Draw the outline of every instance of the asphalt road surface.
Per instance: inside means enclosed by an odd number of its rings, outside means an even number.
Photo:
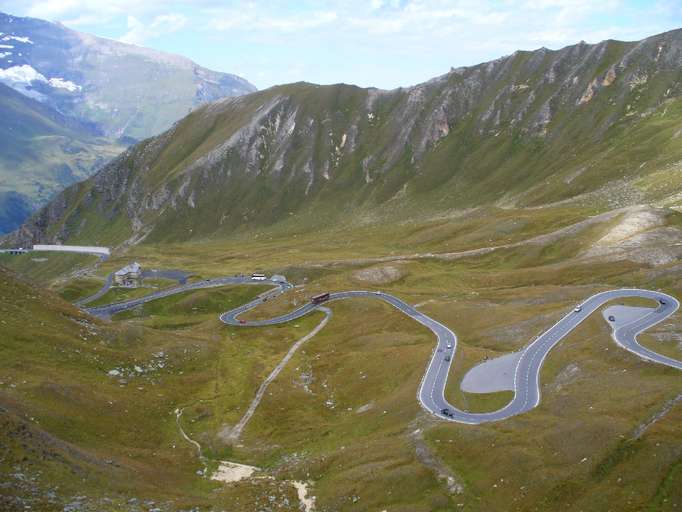
[[[382,292],[352,291],[332,293],[327,302],[358,297],[368,297],[383,300],[428,328],[436,335],[437,343],[418,391],[418,400],[425,409],[440,418],[461,423],[476,424],[503,420],[530,410],[538,405],[540,398],[539,377],[542,364],[550,350],[602,305],[612,300],[633,297],[649,298],[658,302],[661,298],[666,304],[658,304],[649,315],[620,327],[613,332],[614,340],[622,347],[647,360],[682,370],[682,362],[663,356],[641,346],[636,340],[637,334],[671,316],[679,307],[679,303],[675,298],[664,293],[637,289],[621,289],[600,293],[592,296],[582,303],[580,312],[573,310],[542,334],[524,349],[516,367],[514,382],[515,397],[504,407],[491,413],[472,413],[458,409],[446,401],[444,394],[450,367],[456,351],[457,338],[452,330],[396,297]],[[261,326],[283,323],[299,318],[316,309],[318,305],[308,303],[289,313],[271,319],[252,321],[241,321],[237,318],[240,314],[257,306],[263,300],[258,299],[222,314],[220,318],[226,325]],[[445,360],[450,354],[450,361]]]
[[[485,413],[472,413],[458,409],[446,401],[444,393],[450,368],[457,348],[457,337],[452,330],[398,298],[382,292],[360,291],[350,291],[331,293],[328,302],[359,297],[381,299],[431,330],[436,336],[437,342],[417,393],[418,400],[426,410],[442,419],[467,424],[478,424],[503,420],[528,411],[536,407],[540,399],[539,375],[543,362],[550,350],[594,312],[606,303],[613,300],[634,297],[653,299],[657,305],[649,314],[614,328],[612,335],[618,345],[646,360],[682,370],[682,362],[659,354],[640,345],[635,338],[639,333],[671,316],[680,307],[677,299],[664,293],[638,289],[621,289],[594,294],[582,303],[579,311],[573,310],[524,348],[516,366],[514,381],[514,397],[507,405],[496,411]],[[288,282],[255,281],[248,277],[224,277],[184,285],[156,292],[147,296],[110,305],[85,309],[92,314],[105,317],[137,306],[156,299],[191,290],[235,284],[269,284],[276,287],[252,301],[220,315],[220,320],[225,324],[250,327],[273,325],[292,321],[318,309],[322,305],[309,303],[281,316],[263,320],[244,321],[237,319],[239,315],[256,307],[263,302],[292,288]]]
[[[270,280],[258,281],[246,276],[229,276],[198,281],[161,290],[142,297],[106,305],[82,309],[95,316],[104,317],[109,317],[114,314],[131,309],[138,306],[158,299],[194,290],[219,287],[229,285],[241,284],[264,285],[273,285],[277,287],[259,297],[274,296],[280,294],[293,286],[287,282],[274,282]],[[262,302],[261,297],[249,304]]]
[[[142,275],[143,279],[155,278],[159,278],[178,281],[180,285],[185,285],[191,274],[187,272],[174,270],[161,270],[153,269],[151,270],[143,270]],[[83,306],[97,300],[106,294],[112,286],[114,273],[112,272],[108,274],[102,287],[94,294],[76,301],[75,304],[79,306]]]
[[[74,303],[79,306],[83,306],[89,303],[93,302],[97,300],[103,296],[108,292],[112,285],[113,279],[113,272],[107,275],[107,276],[104,284],[98,291],[91,295],[87,297],[80,299]]]

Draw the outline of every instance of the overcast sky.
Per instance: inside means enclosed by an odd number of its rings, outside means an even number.
[[[276,84],[303,80],[318,83],[349,83],[386,88],[415,84],[444,73],[451,67],[474,64],[512,53],[515,49],[558,48],[581,41],[596,42],[608,38],[634,40],[682,26],[682,0],[401,0],[277,1],[207,0],[0,0],[0,10],[15,15],[36,17],[61,22],[71,28],[101,36],[184,55],[209,68],[239,74],[261,88]]]

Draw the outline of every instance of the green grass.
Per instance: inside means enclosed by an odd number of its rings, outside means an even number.
[[[28,319],[6,293],[4,318],[14,318],[0,374],[31,385],[0,389],[13,397],[23,417],[37,417],[40,428],[100,458],[120,461],[122,469],[108,468],[83,484],[61,466],[37,463],[67,494],[78,492],[94,496],[137,497],[172,502],[175,509],[212,505],[215,509],[258,509],[272,492],[298,506],[288,479],[311,480],[318,507],[341,510],[577,510],[637,510],[679,503],[679,406],[651,426],[631,450],[633,432],[680,391],[679,372],[641,361],[612,343],[609,325],[597,313],[551,351],[542,368],[540,407],[506,421],[477,427],[442,423],[421,410],[415,395],[435,341],[428,330],[382,302],[369,299],[333,302],[330,323],[298,351],[269,389],[238,444],[225,443],[225,434],[240,418],[262,381],[292,344],[319,323],[320,313],[280,326],[253,328],[223,326],[216,315],[253,298],[267,287],[233,286],[189,292],[157,301],[97,324],[99,335],[79,334],[80,325],[50,308],[68,308],[48,294],[32,306],[48,328],[32,322],[30,332],[20,330]],[[591,293],[621,286],[641,286],[682,296],[676,264],[652,266],[631,261],[584,261],[578,257],[618,221],[607,222],[537,247],[505,249],[482,256],[452,260],[412,259],[391,263],[361,262],[358,258],[455,250],[525,239],[563,227],[586,214],[586,210],[561,208],[534,210],[490,210],[447,219],[415,221],[401,226],[334,227],[320,233],[182,244],[138,245],[100,265],[102,275],[134,260],[150,268],[183,268],[203,278],[251,271],[282,272],[299,286],[245,316],[264,319],[296,307],[317,292],[350,289],[379,289],[395,294],[456,331],[459,343],[446,393],[455,405],[481,411],[497,409],[511,399],[511,393],[469,394],[458,390],[464,372],[484,359],[518,350]],[[172,410],[184,406],[183,428],[202,445],[213,466],[222,458],[260,466],[276,480],[221,487],[194,474],[200,467],[192,448],[178,437]],[[464,493],[453,495],[416,453],[412,435],[419,428],[431,453],[464,485]],[[356,270],[384,265],[399,266],[403,277],[389,284],[359,281]],[[135,366],[146,366],[161,350],[169,356],[165,368],[126,378],[126,385],[105,375],[114,366],[133,373]],[[642,337],[642,343],[670,344],[655,337],[681,329],[676,315]],[[82,293],[96,282],[79,280],[61,290]],[[21,459],[23,447],[15,443],[12,448]],[[678,225],[671,215],[668,228]]]
[[[99,306],[141,297],[153,293],[157,289],[145,286],[143,287],[130,288],[124,287],[113,287],[108,290],[107,293],[98,299],[88,304],[89,307]]]
[[[680,269],[670,244],[682,224],[680,213],[666,212],[663,228],[670,238],[648,241],[649,255],[671,256],[651,264],[634,257],[585,259],[584,254],[623,217],[533,244],[513,245],[635,201],[679,208],[682,106],[675,73],[656,66],[643,52],[650,46],[610,42],[599,52],[575,48],[584,58],[577,84],[566,90],[569,66],[555,67],[559,52],[519,52],[496,64],[455,72],[416,91],[399,90],[378,94],[352,86],[317,86],[303,83],[277,87],[229,103],[194,110],[163,141],[144,141],[116,169],[120,179],[105,191],[91,180],[65,191],[65,209],[47,226],[48,235],[66,234],[67,241],[116,245],[133,235],[130,211],[136,208],[147,237],[99,265],[101,276],[134,260],[149,268],[177,268],[192,271],[197,279],[261,270],[285,274],[299,287],[247,314],[261,319],[292,309],[323,290],[380,289],[397,295],[457,332],[459,344],[446,392],[454,405],[477,411],[498,409],[510,399],[510,393],[468,394],[458,388],[464,373],[482,360],[519,350],[590,294],[617,287],[644,287],[682,296]],[[167,503],[169,509],[259,510],[270,508],[269,495],[299,506],[287,479],[309,479],[320,510],[358,511],[543,510],[673,510],[682,507],[680,407],[675,407],[634,441],[633,434],[681,391],[679,371],[642,361],[613,344],[608,324],[596,313],[559,344],[543,362],[540,406],[508,421],[475,426],[439,422],[421,409],[415,396],[434,343],[431,332],[384,303],[368,299],[334,302],[328,326],[300,349],[269,388],[238,444],[226,443],[225,434],[241,417],[259,386],[290,346],[320,321],[320,313],[283,325],[260,328],[227,327],[216,315],[251,299],[265,288],[240,286],[190,292],[150,303],[105,322],[94,322],[48,293],[3,274],[0,391],[3,475],[11,475],[26,457],[63,496],[109,497],[114,511],[131,496]],[[275,479],[225,486],[197,477],[200,466],[192,447],[178,437],[173,410],[184,406],[183,426],[201,445],[213,468],[221,457],[257,465]],[[65,281],[72,271],[92,260],[48,254],[46,263],[23,257],[0,261],[72,298],[88,293],[96,284],[90,280]],[[237,133],[276,99],[281,102],[252,133],[259,156],[246,173],[241,146],[198,172],[187,169]],[[641,337],[642,343],[674,357],[679,345],[664,336],[682,330],[678,314]],[[628,53],[630,59],[611,86],[601,88],[588,103],[576,106],[574,97]],[[402,277],[386,284],[360,280],[357,270],[385,265],[399,266]],[[424,143],[444,98],[450,135]],[[624,80],[644,63],[652,66],[647,87],[632,87]],[[437,473],[440,464],[464,486],[461,494],[452,494]],[[148,199],[167,189],[174,208],[149,208]],[[508,247],[464,259],[443,254],[504,245]],[[545,134],[533,123],[555,93]],[[15,434],[23,421],[35,434],[27,441]],[[353,148],[331,159],[345,134]],[[289,115],[297,122],[290,136],[279,133]],[[415,435],[423,437],[431,461],[415,447]],[[163,351],[164,367],[138,373],[156,360]],[[482,115],[493,106],[500,111],[499,123]],[[449,90],[470,91],[462,104]],[[106,376],[113,367],[125,372],[121,378]],[[35,456],[47,445],[54,457]],[[308,188],[307,164],[316,178]],[[122,298],[119,290],[105,300]]]
[[[178,327],[177,321],[193,323],[216,317],[220,313],[230,310],[253,299],[259,294],[272,288],[271,286],[250,285],[248,286],[228,286],[212,289],[206,289],[184,292],[146,303],[134,309],[114,315],[114,319],[149,318],[152,325],[159,327],[168,324]]]
[[[72,279],[58,286],[56,290],[59,295],[66,301],[73,302],[90,296],[103,287],[105,281],[94,278],[80,278],[78,279]]]
[[[16,255],[0,254],[0,264],[23,274],[40,283],[47,284],[60,277],[64,277],[68,274],[72,272],[94,264],[98,261],[98,257],[89,255],[52,252],[31,252],[21,255]]]

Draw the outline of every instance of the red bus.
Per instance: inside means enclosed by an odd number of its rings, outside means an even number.
[[[329,300],[330,296],[329,292],[317,295],[316,295],[312,297],[311,302],[314,304],[319,304]]]

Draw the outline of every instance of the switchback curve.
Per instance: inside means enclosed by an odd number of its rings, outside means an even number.
[[[636,339],[638,334],[672,315],[680,307],[677,299],[661,292],[638,289],[620,289],[595,294],[565,316],[523,349],[515,370],[514,385],[514,397],[507,405],[496,411],[485,413],[472,413],[456,408],[446,400],[444,393],[450,368],[456,351],[457,337],[453,331],[395,296],[381,292],[351,291],[331,293],[327,302],[358,297],[381,299],[428,328],[436,335],[437,342],[419,388],[417,396],[420,403],[426,410],[443,419],[460,423],[479,424],[503,420],[526,412],[536,407],[540,400],[539,375],[545,358],[552,348],[601,306],[612,300],[633,297],[652,299],[658,302],[658,307],[652,308],[652,312],[644,317],[624,325],[613,331],[613,338],[619,346],[647,360],[682,370],[682,362],[659,354],[640,345]],[[293,311],[270,319],[249,321],[237,320],[239,315],[258,306],[263,300],[255,300],[222,314],[219,319],[226,324],[238,326],[263,326],[284,323],[301,317],[318,308],[318,304],[308,303]]]
[[[539,376],[542,365],[548,353],[565,337],[601,306],[612,300],[635,297],[655,300],[659,305],[645,316],[614,329],[612,335],[618,345],[646,360],[682,370],[682,362],[659,354],[640,345],[636,339],[638,334],[671,316],[680,307],[677,299],[664,293],[640,289],[619,289],[594,294],[530,343],[522,351],[515,369],[513,399],[499,410],[485,413],[472,413],[456,408],[446,400],[444,393],[451,364],[456,352],[457,338],[452,330],[393,295],[381,292],[365,291],[348,291],[331,293],[327,302],[362,297],[382,300],[431,330],[436,335],[437,341],[417,393],[418,402],[429,412],[442,419],[459,423],[478,424],[503,420],[526,412],[536,407],[540,400]],[[160,291],[140,298],[85,310],[97,316],[108,316],[156,299],[195,289],[210,288],[233,284],[269,284],[276,287],[251,301],[224,313],[219,318],[223,323],[235,326],[254,327],[280,324],[300,318],[318,309],[321,305],[310,302],[290,312],[270,319],[246,321],[237,319],[239,315],[253,309],[268,299],[285,292],[293,287],[289,282],[255,281],[242,276],[218,278],[179,286]]]

